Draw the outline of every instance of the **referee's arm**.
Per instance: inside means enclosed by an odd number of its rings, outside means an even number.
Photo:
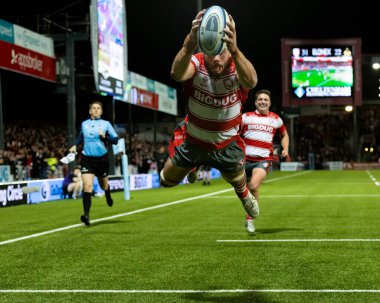
[[[78,145],[83,143],[84,141],[84,137],[82,132],[82,130],[76,139],[75,143],[69,150],[69,152],[76,153],[77,151],[77,147]]]

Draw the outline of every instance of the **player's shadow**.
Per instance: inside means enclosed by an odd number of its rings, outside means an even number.
[[[285,232],[289,231],[293,231],[302,230],[299,228],[281,228],[263,229],[260,228],[256,229],[255,233],[251,235],[258,234],[271,234]]]
[[[279,301],[268,298],[262,293],[247,292],[243,293],[236,293],[228,295],[225,293],[196,293],[186,294],[185,297],[186,301],[193,302],[207,302],[214,303],[212,302],[235,303],[248,303],[246,302],[255,303],[280,303]]]

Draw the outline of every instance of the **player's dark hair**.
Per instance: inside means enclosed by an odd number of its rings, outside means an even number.
[[[263,90],[259,90],[255,95],[255,100],[257,100],[257,99],[260,94],[264,94],[268,95],[271,100],[271,94],[269,90],[261,89]]]

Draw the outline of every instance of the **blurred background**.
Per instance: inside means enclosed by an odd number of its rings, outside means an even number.
[[[103,118],[111,121],[126,144],[126,151],[133,166],[133,172],[144,173],[156,170],[156,155],[162,148],[166,149],[174,127],[186,115],[186,103],[183,98],[181,85],[170,78],[171,64],[191,26],[191,22],[199,10],[214,5],[222,5],[235,20],[239,48],[254,65],[258,73],[259,83],[251,92],[244,111],[254,110],[253,97],[258,89],[269,89],[272,93],[272,110],[283,118],[291,138],[291,161],[301,163],[305,169],[346,169],[379,167],[380,115],[380,46],[375,35],[371,34],[376,27],[377,14],[368,0],[352,5],[340,2],[314,3],[302,1],[207,1],[174,0],[158,1],[139,1],[135,0],[115,1],[117,7],[122,7],[125,18],[125,27],[120,44],[124,46],[123,93],[119,96],[99,90],[99,63],[94,61],[93,27],[89,0],[72,1],[57,1],[9,2],[0,12],[1,41],[0,86],[1,110],[0,133],[0,165],[10,165],[15,179],[53,178],[62,176],[67,172],[45,169],[43,173],[36,166],[38,155],[45,159],[62,157],[77,136],[81,121],[88,118],[88,103],[95,99],[102,101],[105,107]],[[350,96],[297,97],[293,83],[296,69],[293,49],[333,49],[347,47],[352,57],[351,68]],[[32,37],[39,37],[36,43],[46,36],[52,43],[52,53],[44,56],[52,68],[39,74],[28,71],[28,66],[13,68],[16,61],[34,65],[40,50],[32,48],[33,41]],[[28,36],[23,45],[7,40],[7,29],[13,26],[20,37]],[[97,1],[98,7],[106,6],[113,1]],[[115,156],[114,162],[116,174],[119,159]],[[281,168],[279,158],[273,168]],[[324,56],[310,55],[318,60]],[[277,141],[275,151],[279,153],[279,145]],[[24,57],[16,55],[23,50]],[[6,61],[6,55],[12,59]]]

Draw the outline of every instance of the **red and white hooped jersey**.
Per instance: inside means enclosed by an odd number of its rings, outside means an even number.
[[[217,78],[209,74],[205,66],[204,58],[202,52],[192,56],[191,63],[194,67],[196,71],[194,77],[184,83],[184,93],[188,101],[187,109],[188,119],[186,138],[190,141],[211,150],[219,149],[225,147],[239,136],[241,121],[242,110],[248,95],[249,90],[242,87],[237,80],[237,75],[233,61],[230,58],[229,66],[224,74]]]
[[[267,115],[263,115],[257,111],[244,113],[242,116],[242,127],[241,136],[245,143],[245,149],[246,159],[253,162],[267,160],[273,161],[273,139],[277,129],[281,135],[286,131],[286,129],[282,119],[276,114],[270,111]]]

